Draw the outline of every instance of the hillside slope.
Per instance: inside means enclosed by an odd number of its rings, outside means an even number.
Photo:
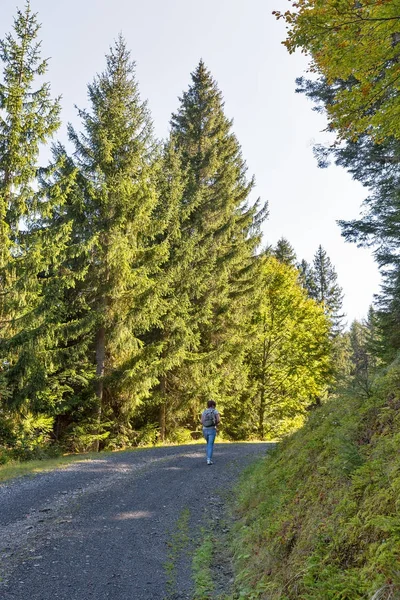
[[[278,449],[247,473],[239,492],[237,528],[235,534],[235,553],[237,581],[241,596],[249,600],[261,599],[276,600],[386,600],[400,599],[400,365],[396,363],[376,383],[373,398],[362,398],[354,391],[329,402],[313,413],[304,427],[282,443]]]

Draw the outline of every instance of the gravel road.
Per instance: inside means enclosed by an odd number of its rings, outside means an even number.
[[[192,598],[191,553],[199,538],[201,528],[207,525],[214,506],[222,510],[225,499],[243,468],[256,458],[266,453],[273,444],[215,444],[214,465],[206,466],[205,447],[200,445],[159,448],[130,452],[123,452],[73,464],[64,469],[32,477],[25,477],[0,486],[0,600],[106,600],[145,600],[188,599]]]

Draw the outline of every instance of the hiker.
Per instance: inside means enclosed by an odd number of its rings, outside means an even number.
[[[220,422],[220,415],[216,408],[216,402],[213,400],[209,400],[207,403],[207,408],[203,412],[201,416],[201,422],[203,426],[203,435],[207,443],[206,451],[207,459],[207,465],[213,465],[212,459],[214,442],[217,432],[217,427]]]

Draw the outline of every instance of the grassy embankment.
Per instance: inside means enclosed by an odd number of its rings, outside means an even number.
[[[400,365],[396,364],[377,382],[373,397],[361,399],[354,391],[328,403],[313,413],[305,426],[285,441],[264,460],[255,464],[243,480],[239,491],[238,516],[234,538],[237,596],[249,600],[261,599],[276,600],[394,600],[400,598]]]

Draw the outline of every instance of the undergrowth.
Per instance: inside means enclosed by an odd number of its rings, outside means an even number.
[[[237,506],[238,518],[235,533],[236,586],[239,596],[248,600],[394,600],[400,598],[400,368],[397,363],[378,381],[373,398],[359,398],[347,393],[314,411],[305,426],[285,441],[265,459],[255,465],[242,480]]]
[[[211,534],[206,534],[201,544],[194,554],[192,563],[193,577],[195,588],[194,600],[205,600],[212,597],[212,592],[214,588],[212,572],[211,566],[212,562],[214,548],[214,544]]]
[[[167,581],[167,598],[172,598],[176,597],[177,587],[177,575],[178,563],[189,550],[190,539],[189,532],[190,513],[189,508],[185,507],[181,512],[176,523],[176,529],[169,534],[168,549],[168,558],[164,565],[164,569]]]

